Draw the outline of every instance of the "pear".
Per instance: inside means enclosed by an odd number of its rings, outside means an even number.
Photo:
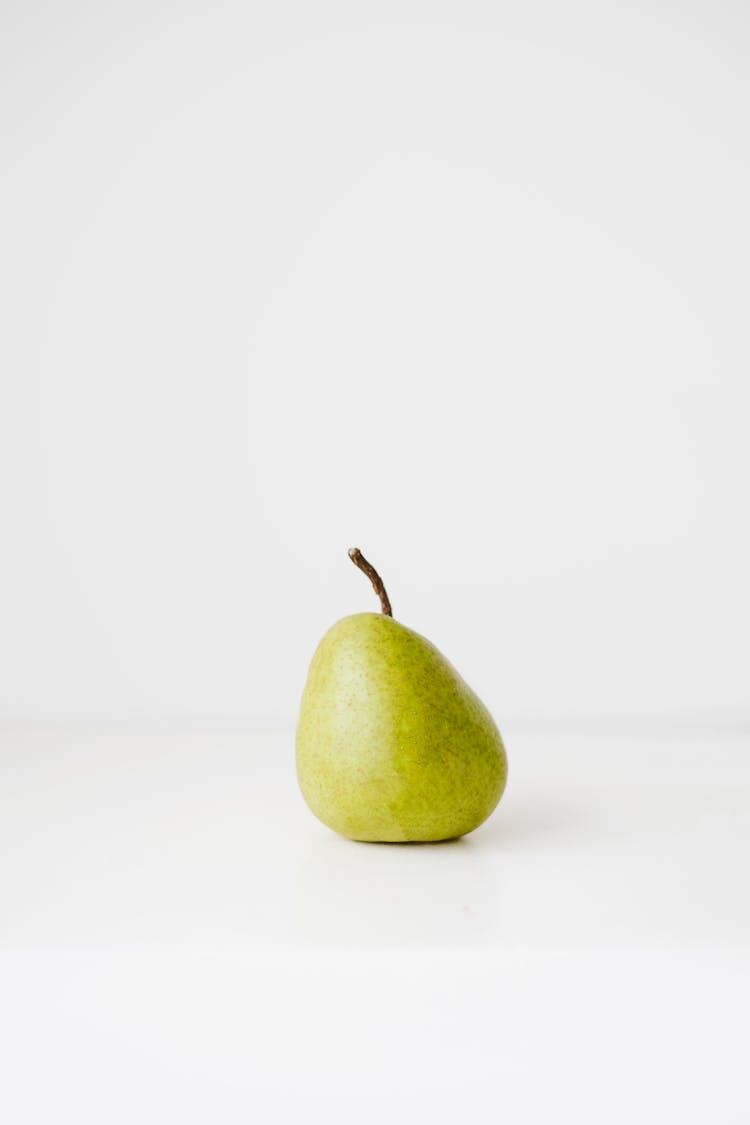
[[[427,639],[393,619],[390,603],[380,576],[355,547],[348,553],[357,566],[369,577],[381,601],[381,613],[361,613],[341,619],[325,635],[314,653],[302,699],[296,738],[296,762],[299,785],[309,808],[323,823],[341,835],[357,841],[401,842],[436,841],[460,837],[477,828],[492,812],[502,796],[507,776],[507,759],[501,736],[489,712],[439,650]]]

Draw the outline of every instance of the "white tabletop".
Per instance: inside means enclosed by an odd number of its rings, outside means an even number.
[[[738,945],[750,941],[750,735],[726,732],[505,731],[510,766],[507,792],[492,818],[469,838],[438,845],[373,845],[352,843],[332,833],[310,815],[295,785],[292,730],[148,730],[19,725],[0,728],[0,947],[29,948],[400,946],[601,947]]]
[[[458,843],[414,846],[354,844],[333,835],[310,815],[295,788],[292,730],[130,730],[6,725],[0,735],[0,1119],[19,1125],[145,1125],[305,1121],[306,1125],[427,1121],[432,1125],[499,1118],[520,1125],[633,1125],[745,1124],[750,1117],[745,1044],[750,985],[748,881],[750,747],[747,735],[715,732],[625,733],[506,730],[511,776],[503,803],[485,827]]]

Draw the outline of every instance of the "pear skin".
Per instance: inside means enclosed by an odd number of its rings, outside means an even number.
[[[507,758],[501,735],[489,712],[448,661],[430,641],[390,617],[390,605],[383,589],[381,599],[388,612],[356,614],[342,619],[325,634],[313,657],[302,699],[296,738],[297,775],[302,794],[313,813],[332,830],[353,840],[379,842],[439,841],[466,835],[485,821],[499,802],[506,784]]]

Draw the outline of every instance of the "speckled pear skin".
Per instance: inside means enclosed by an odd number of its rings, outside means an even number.
[[[506,786],[507,760],[501,736],[489,712],[443,655],[427,639],[384,614],[362,613],[342,619],[325,634],[313,657],[302,699],[296,738],[296,760],[299,785],[312,812],[331,829],[353,840],[379,842],[437,841],[462,836],[477,828],[493,812]]]

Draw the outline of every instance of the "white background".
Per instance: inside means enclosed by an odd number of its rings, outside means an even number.
[[[750,536],[747,525],[750,195],[750,10],[745,2],[339,2],[139,0],[127,4],[2,0],[0,33],[0,1117],[16,1125],[128,1123],[474,1121],[744,1125],[749,1115],[743,1051],[749,986]],[[433,848],[365,848],[333,836],[307,813],[293,780],[293,723],[311,651],[336,618],[377,604],[345,552],[358,544],[384,572],[398,618],[435,640],[490,706],[508,739],[511,782],[497,814],[470,838]]]
[[[750,538],[747,517],[750,208],[750,17],[745,3],[356,4],[226,3],[5,3],[0,12],[2,164],[0,226],[0,714],[9,717],[293,721],[309,657],[322,632],[341,615],[377,606],[345,550],[359,544],[385,574],[397,616],[435,640],[503,721],[742,723],[748,719]]]

